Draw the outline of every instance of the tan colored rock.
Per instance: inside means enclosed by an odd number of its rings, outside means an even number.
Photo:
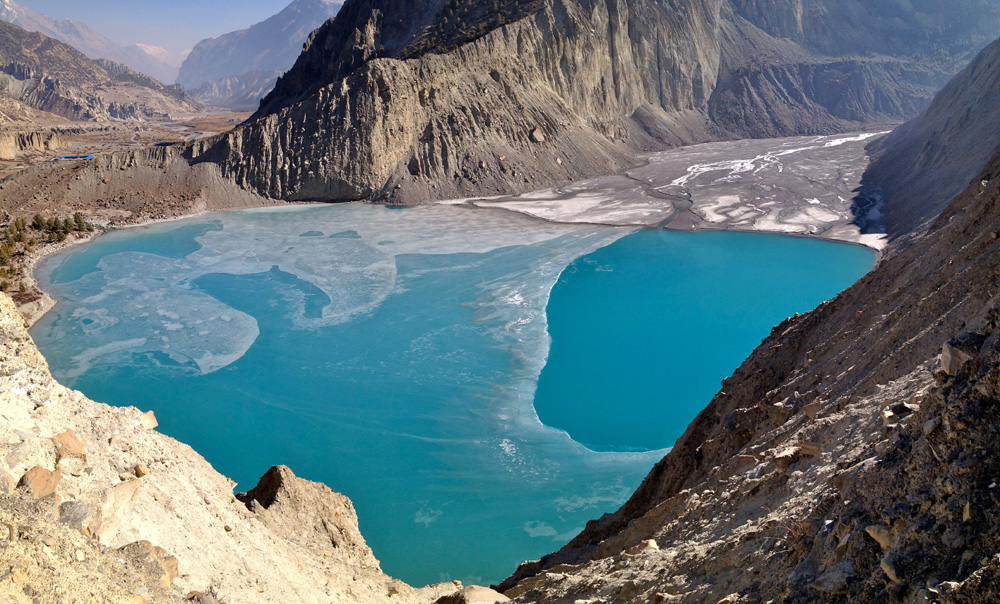
[[[803,456],[814,457],[821,455],[822,451],[822,444],[818,442],[799,442],[799,451]]]
[[[948,343],[943,345],[940,359],[943,371],[949,375],[953,376],[958,374],[964,364],[973,358],[970,354]]]
[[[84,445],[76,435],[71,431],[66,431],[56,436],[52,439],[56,449],[56,458],[57,462],[67,458],[73,457],[86,459],[86,453]]]
[[[894,552],[890,552],[880,561],[880,566],[890,581],[894,583],[901,583],[902,581],[899,577],[895,566],[895,562],[898,556]]]
[[[654,539],[649,539],[643,541],[628,549],[626,553],[630,555],[638,555],[648,550],[651,551],[657,551],[660,549],[657,543]]]
[[[821,401],[814,401],[807,404],[802,407],[802,411],[809,419],[814,420],[818,414],[822,407]]]
[[[148,430],[152,430],[158,427],[158,422],[153,411],[151,410],[143,414],[140,420],[140,425],[143,429]]]
[[[0,494],[8,495],[14,492],[17,486],[17,479],[11,474],[0,467]]]
[[[475,585],[471,585],[466,587],[454,594],[442,597],[436,601],[436,604],[497,604],[511,602],[510,598],[489,588]]]
[[[118,552],[122,556],[141,563],[152,564],[159,568],[158,572],[161,588],[170,589],[172,580],[178,576],[178,560],[161,547],[155,546],[148,541],[138,541],[119,548]]]
[[[114,535],[121,527],[134,506],[142,488],[142,481],[127,481],[106,489],[101,495],[101,502],[98,510],[92,519],[88,527],[92,535],[102,543],[107,544]]]
[[[144,596],[136,594],[129,597],[127,603],[128,604],[148,604],[148,600]]]
[[[39,498],[46,497],[53,494],[58,486],[62,473],[58,470],[52,471],[36,466],[24,474],[20,480],[17,486],[26,488],[35,497]]]
[[[798,447],[792,447],[783,450],[776,454],[774,458],[775,463],[779,472],[785,473],[794,463],[800,459],[801,455]]]
[[[139,464],[135,467],[134,472],[135,476],[141,478],[149,474],[149,468],[144,464]]]
[[[865,528],[866,533],[874,539],[881,547],[885,551],[890,550],[893,546],[893,540],[892,535],[889,529],[880,525],[873,525]]]

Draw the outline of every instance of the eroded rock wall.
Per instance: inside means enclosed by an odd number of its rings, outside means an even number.
[[[252,120],[229,134],[194,145],[191,160],[215,163],[240,185],[273,198],[331,200],[371,198],[407,204],[433,199],[525,191],[555,182],[616,172],[629,165],[637,152],[715,139],[825,133],[880,126],[914,114],[927,103],[949,65],[919,56],[875,53],[872,44],[857,46],[852,53],[821,54],[806,44],[801,28],[815,29],[839,17],[785,2],[772,7],[724,0],[654,3],[641,1],[537,0],[497,2],[492,10],[460,1],[425,0],[410,19],[400,20],[394,2],[361,0],[346,3],[339,17],[313,33],[296,65],[280,80]],[[936,37],[923,43],[930,54],[943,42]],[[889,14],[876,24],[893,22]]]

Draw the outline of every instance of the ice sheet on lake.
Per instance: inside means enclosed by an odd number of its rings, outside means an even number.
[[[109,255],[100,260],[99,270],[71,283],[48,284],[58,298],[72,302],[73,312],[50,323],[53,330],[85,336],[90,348],[73,356],[72,366],[57,369],[65,380],[80,375],[95,363],[120,361],[134,354],[160,353],[178,365],[209,373],[231,364],[245,354],[260,333],[255,319],[226,305],[191,284],[200,277],[211,274],[252,275],[278,269],[316,287],[328,297],[319,317],[307,317],[301,304],[292,319],[298,327],[308,329],[340,323],[378,308],[399,286],[396,258],[405,254],[480,254],[512,246],[546,245],[546,251],[536,265],[516,267],[506,277],[481,284],[481,294],[469,304],[475,307],[478,320],[495,325],[495,339],[523,343],[525,350],[518,351],[537,378],[547,352],[545,312],[549,292],[563,269],[573,260],[627,234],[629,230],[539,222],[511,213],[485,212],[466,207],[429,206],[401,211],[362,205],[269,209],[221,214],[214,218],[223,225],[198,237],[199,250],[181,259],[131,252]],[[155,229],[168,230],[177,225],[161,225]],[[151,334],[143,338],[131,337],[136,334]]]

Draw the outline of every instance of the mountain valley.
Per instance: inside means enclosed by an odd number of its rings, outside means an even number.
[[[302,602],[521,603],[991,602],[1000,599],[1000,535],[995,438],[1000,428],[1000,146],[1000,1],[890,3],[730,0],[595,2],[591,0],[416,0],[347,0],[344,4],[298,1],[288,8],[329,10],[336,18],[286,29],[274,20],[200,44],[179,79],[195,96],[115,62],[93,59],[54,39],[0,22],[0,227],[10,243],[0,315],[0,601]],[[490,589],[447,580],[418,589],[388,576],[362,536],[354,505],[344,496],[276,464],[245,494],[188,446],[159,433],[152,413],[101,404],[57,383],[26,329],[55,304],[31,276],[38,259],[94,236],[85,228],[66,228],[74,216],[103,230],[224,210],[343,200],[428,208],[479,216],[484,230],[498,214],[559,233],[591,226],[768,231],[861,243],[880,249],[877,267],[840,295],[778,324],[732,375],[620,508],[590,521],[575,537],[562,536],[551,554],[523,564]],[[473,227],[435,237],[393,213],[394,220],[445,249],[454,236],[481,244]],[[406,244],[365,232],[377,250]],[[417,270],[421,274],[443,272],[442,256]],[[333,235],[358,245],[363,227]],[[255,34],[281,49],[263,57]],[[357,289],[324,293],[329,301],[348,299]],[[224,249],[207,246],[203,255],[227,261]],[[490,548],[490,536],[478,535],[467,547]],[[93,158],[51,162],[52,156],[92,154]],[[204,101],[246,112],[206,109]]]

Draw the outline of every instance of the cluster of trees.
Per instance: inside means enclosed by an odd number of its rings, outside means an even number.
[[[41,239],[49,242],[64,241],[71,232],[94,232],[94,226],[87,221],[81,213],[77,212],[71,217],[61,219],[57,217],[45,218],[38,213],[29,224],[24,218],[17,218],[5,228],[0,231],[0,290],[7,291],[11,290],[11,283],[8,277],[17,277],[18,269],[11,265],[15,256],[30,254]],[[22,293],[26,291],[25,285],[21,283],[18,291]]]

